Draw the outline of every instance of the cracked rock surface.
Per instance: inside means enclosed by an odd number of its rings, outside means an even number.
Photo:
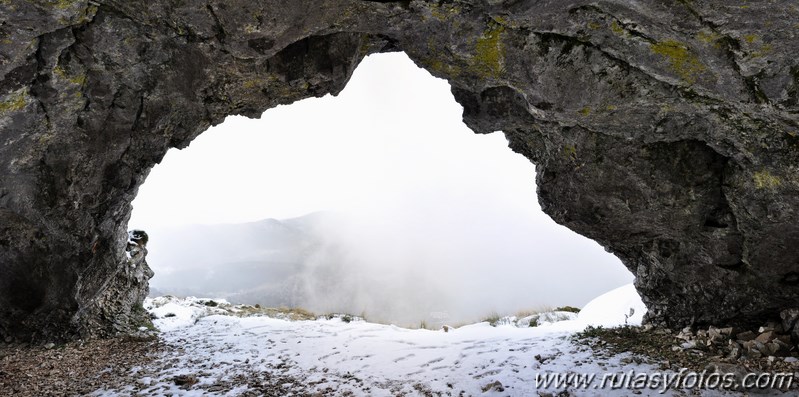
[[[754,325],[778,317],[781,310],[795,306],[799,283],[799,63],[794,55],[799,45],[799,8],[793,0],[753,1],[598,1],[450,0],[433,1],[297,0],[192,0],[174,1],[0,0],[0,336],[22,339],[62,339],[127,332],[141,319],[136,309],[147,290],[147,272],[126,256],[126,225],[137,189],[170,147],[185,147],[198,134],[232,114],[257,117],[266,109],[308,97],[340,93],[360,59],[373,52],[405,51],[419,66],[450,82],[455,99],[464,106],[464,121],[477,133],[504,130],[512,148],[536,163],[540,204],[554,220],[601,243],[633,272],[651,323],[679,327],[691,324]]]

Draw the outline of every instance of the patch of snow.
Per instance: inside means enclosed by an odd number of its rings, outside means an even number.
[[[221,299],[212,301],[216,302],[217,306],[209,306],[205,303],[211,301],[193,297],[183,298],[179,298],[172,296],[163,296],[154,298],[146,298],[143,305],[153,318],[152,322],[157,328],[163,332],[173,331],[193,325],[200,318],[214,314],[223,314],[227,312],[218,306],[229,306],[230,304],[226,301]]]
[[[643,317],[647,310],[640,297],[632,284],[628,284],[608,292],[594,299],[585,306],[580,312],[578,316],[578,320],[586,325],[609,327],[621,326],[626,324],[636,326],[642,323]]]
[[[515,326],[522,328],[533,326],[542,326],[564,321],[572,321],[577,319],[577,313],[562,311],[551,311],[534,314],[524,317],[515,321]]]
[[[258,391],[237,383],[221,392],[215,392],[213,386],[240,379],[252,379],[267,373],[299,379],[320,395],[388,396],[403,395],[467,395],[535,396],[544,393],[556,394],[563,389],[536,385],[536,377],[548,373],[596,373],[600,378],[604,373],[653,372],[657,369],[644,364],[636,364],[625,355],[599,359],[590,348],[573,342],[572,335],[590,325],[608,326],[639,323],[645,311],[632,285],[611,291],[588,304],[578,316],[566,311],[540,314],[541,326],[519,328],[530,316],[521,319],[509,318],[506,325],[494,327],[485,322],[444,330],[409,329],[360,321],[344,322],[341,316],[310,321],[291,321],[267,317],[238,317],[229,315],[232,311],[228,303],[216,300],[218,307],[209,307],[204,299],[165,297],[148,299],[145,306],[156,318],[155,322],[165,343],[174,347],[147,368],[136,371],[136,386],[118,390],[98,390],[94,395],[134,394],[139,395],[239,395]],[[569,396],[628,396],[632,390],[624,389],[571,389]],[[684,396],[685,390],[662,391],[642,389],[640,396]],[[188,388],[178,387],[173,380],[180,375],[195,375],[198,383]],[[730,395],[720,391],[702,392],[706,396]],[[292,384],[285,383],[286,396],[293,394]],[[634,310],[633,316],[629,318],[630,308]]]

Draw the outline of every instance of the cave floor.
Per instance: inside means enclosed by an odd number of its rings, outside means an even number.
[[[562,321],[525,329],[511,324],[492,326],[485,322],[444,330],[410,329],[336,316],[313,319],[291,318],[295,313],[279,318],[260,316],[234,310],[222,310],[212,301],[171,298],[156,306],[151,299],[145,307],[153,314],[158,333],[142,330],[142,336],[41,347],[24,347],[20,345],[0,345],[0,396],[90,395],[95,396],[538,396],[678,396],[740,396],[746,393],[718,390],[642,388],[632,389],[610,382],[603,388],[598,387],[599,379],[586,388],[539,384],[542,375],[562,373],[595,374],[600,378],[605,374],[658,374],[659,366],[626,353],[616,354],[573,338],[581,326],[573,321]],[[774,390],[756,395],[792,395]]]
[[[107,340],[94,340],[90,342],[73,342],[62,345],[29,346],[24,344],[0,344],[0,396],[63,396],[88,395],[97,390],[111,386],[122,387],[132,380],[131,369],[138,366],[148,365],[169,350],[168,346],[156,337],[142,338],[123,338]]]

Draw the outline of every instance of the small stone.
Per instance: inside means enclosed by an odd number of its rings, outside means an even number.
[[[782,325],[784,330],[791,330],[799,319],[799,308],[790,308],[792,309],[787,309],[780,312],[780,316],[782,320]]]
[[[736,335],[736,338],[740,341],[750,341],[754,339],[757,335],[751,331],[746,331]]]
[[[761,343],[767,343],[771,341],[775,338],[775,333],[773,330],[769,330],[763,332],[755,338],[755,340]],[[760,328],[763,329],[763,327]]]
[[[714,341],[721,338],[722,334],[719,329],[714,327],[710,327],[707,332],[707,334],[708,338],[712,341]]]
[[[779,339],[775,339],[772,343],[776,343],[779,347],[779,351],[785,352],[785,353],[789,352],[792,348],[793,347],[791,344],[783,342],[783,341]]]
[[[799,358],[795,357],[785,357],[784,360],[784,362],[789,363],[799,362]]]
[[[49,350],[54,348],[55,346],[55,344],[51,342],[46,344],[45,343],[44,348]]]
[[[733,331],[733,327],[724,327],[726,328],[721,328],[717,330],[723,335],[728,336],[732,335]]]
[[[712,373],[718,374],[722,374],[725,376],[732,376],[737,381],[736,383],[740,384],[750,371],[746,368],[742,366],[734,364],[722,362],[712,362],[705,367],[705,371]]]
[[[489,391],[494,390],[501,393],[505,391],[505,389],[501,382],[497,380],[486,385],[485,385],[481,388],[483,393],[485,393]]]
[[[192,375],[178,375],[173,378],[174,383],[179,386],[189,386],[189,387],[197,383],[198,380],[196,376]]]
[[[697,343],[694,341],[688,341],[684,343],[680,346],[683,350],[694,349],[697,347]]]
[[[727,354],[727,358],[732,359],[738,359],[741,355],[741,348],[739,345],[735,344],[735,345],[731,347],[728,356]]]
[[[758,341],[754,341],[753,340],[754,344],[753,350],[755,350],[763,354],[764,355],[769,355],[770,351],[766,345],[767,344]]]

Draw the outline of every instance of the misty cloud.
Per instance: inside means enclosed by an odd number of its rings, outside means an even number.
[[[160,166],[156,167],[136,198],[131,226],[151,231],[149,262],[157,274],[151,284],[162,292],[193,293],[223,293],[242,298],[294,304],[319,312],[365,312],[371,320],[409,324],[430,318],[430,313],[446,312],[453,323],[477,319],[492,312],[505,313],[548,306],[581,305],[601,293],[631,281],[632,277],[619,261],[596,244],[554,223],[536,204],[533,164],[509,150],[503,134],[475,135],[460,121],[461,108],[450,95],[448,84],[415,67],[403,53],[367,57],[340,96],[306,100],[267,111],[261,121],[232,118],[202,135],[185,151],[171,151]],[[224,226],[185,226],[191,224],[242,223],[268,218],[290,218],[320,210],[327,211],[308,218]],[[281,240],[260,228],[264,223],[293,230],[294,237]],[[273,294],[258,298],[259,286]]]

